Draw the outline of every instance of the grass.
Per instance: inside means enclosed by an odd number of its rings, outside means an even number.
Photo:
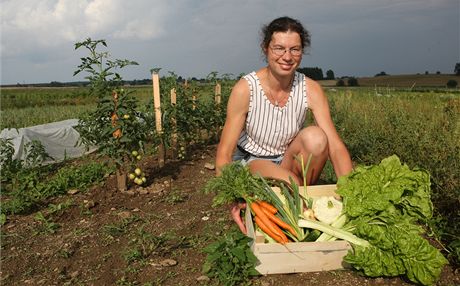
[[[38,125],[70,119],[74,119],[85,113],[87,111],[95,108],[95,104],[89,104],[85,105],[75,105],[53,106],[43,106],[19,108],[10,108],[1,111],[2,115],[1,116],[0,126],[1,130],[8,128],[21,128]]]

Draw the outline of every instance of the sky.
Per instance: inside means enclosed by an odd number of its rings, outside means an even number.
[[[279,16],[289,16],[299,20],[311,35],[311,46],[303,57],[301,67],[320,67],[325,75],[327,70],[332,70],[336,76],[372,76],[383,71],[388,74],[453,73],[456,62],[460,62],[460,0],[276,0],[38,0],[0,0],[1,30],[1,61],[0,72],[1,84],[65,82],[83,80],[88,74],[72,75],[81,62],[80,58],[89,55],[86,49],[74,49],[75,44],[89,38],[106,40],[107,46],[99,51],[109,51],[111,59],[125,59],[136,61],[139,65],[126,67],[118,71],[125,80],[151,78],[150,69],[159,67],[161,77],[172,72],[184,78],[202,78],[213,72],[236,76],[256,70],[266,65],[260,49],[260,28]]]

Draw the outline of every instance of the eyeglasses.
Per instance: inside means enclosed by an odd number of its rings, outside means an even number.
[[[290,54],[293,56],[299,56],[301,55],[303,51],[302,48],[298,47],[296,47],[288,49],[285,48],[280,46],[276,46],[274,47],[270,47],[274,54],[278,56],[283,56],[289,49]]]

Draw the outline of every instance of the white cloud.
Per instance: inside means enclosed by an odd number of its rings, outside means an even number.
[[[1,36],[2,83],[15,82],[45,82],[55,80],[73,80],[70,76],[79,59],[73,48],[73,43],[89,38],[107,40],[108,48],[115,58],[127,58],[140,62],[139,69],[130,69],[130,78],[143,78],[151,66],[160,66],[184,76],[201,76],[215,70],[237,74],[259,68],[263,63],[258,46],[260,26],[277,17],[286,15],[298,18],[312,33],[312,47],[310,55],[304,58],[303,66],[319,66],[325,69],[332,69],[337,75],[344,74],[363,75],[393,68],[396,72],[433,70],[450,71],[451,62],[458,61],[459,39],[459,1],[455,0],[333,0],[324,1],[304,0],[152,0],[0,0]]]
[[[1,1],[2,33],[2,56],[12,56],[38,49],[59,47],[66,43],[78,41],[88,37],[99,38],[109,38],[107,37],[138,39],[146,40],[158,37],[163,31],[162,20],[168,12],[160,4],[155,7],[147,1],[131,0],[132,1],[114,0],[60,0],[56,1],[46,0],[31,0],[13,1]]]

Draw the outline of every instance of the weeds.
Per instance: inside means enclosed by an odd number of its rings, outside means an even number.
[[[128,227],[133,223],[142,220],[137,216],[130,216],[130,217],[122,219],[121,222],[110,224],[103,226],[103,232],[108,236],[113,238],[114,237],[118,237],[124,234],[128,231]]]
[[[180,190],[175,189],[170,192],[168,192],[168,193],[164,200],[168,203],[173,205],[176,204],[181,203],[186,201],[187,197],[187,195],[182,194]]]
[[[108,167],[102,164],[93,162],[85,165],[77,166],[67,166],[60,169],[54,175],[49,176],[50,167],[46,167],[29,169],[21,169],[16,173],[14,177],[5,182],[2,187],[2,207],[1,212],[5,214],[12,214],[27,213],[32,211],[47,199],[65,193],[68,189],[75,188],[82,190],[86,189],[93,184],[104,180],[106,174],[110,172]]]
[[[51,215],[61,215],[66,209],[70,208],[73,204],[73,200],[71,199],[67,199],[65,202],[57,204],[58,205],[53,204],[49,204],[48,207],[48,214]]]
[[[203,266],[203,271],[209,278],[215,278],[223,285],[237,285],[248,282],[252,276],[256,276],[260,275],[257,270],[255,270],[257,259],[250,249],[248,244],[252,239],[243,234],[235,228],[225,234],[216,241],[207,246],[204,251],[207,255],[206,260]]]
[[[39,222],[39,225],[35,231],[34,234],[54,234],[60,227],[60,225],[46,218],[45,217],[42,212],[38,212],[34,217],[37,222]]]

